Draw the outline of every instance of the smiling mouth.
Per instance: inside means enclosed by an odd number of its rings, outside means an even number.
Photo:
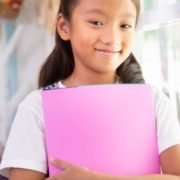
[[[123,51],[114,51],[102,49],[99,49],[95,48],[95,51],[97,51],[103,54],[108,55],[113,55],[121,53]]]

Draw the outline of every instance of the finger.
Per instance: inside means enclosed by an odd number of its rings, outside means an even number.
[[[68,163],[64,161],[53,158],[50,158],[50,160],[51,164],[52,164],[57,167],[63,170],[66,170],[71,168],[71,165]]]

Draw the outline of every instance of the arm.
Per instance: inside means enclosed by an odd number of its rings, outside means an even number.
[[[39,172],[29,170],[23,169],[14,168],[10,169],[10,175],[9,180],[44,180],[46,176],[43,174]]]
[[[132,177],[117,177],[102,175],[97,175],[97,177],[99,176],[99,178],[96,179],[99,180],[101,179],[106,180],[180,180],[180,145],[176,145],[168,149],[161,153],[160,157],[160,161],[163,174],[161,175],[151,175]]]
[[[86,168],[79,167],[62,161],[57,160],[53,160],[52,163],[53,164],[59,168],[64,170],[64,172],[60,174],[53,177],[47,178],[47,180],[74,180],[124,180],[180,180],[180,145],[176,145],[168,149],[161,153],[160,158],[161,165],[163,173],[164,174],[138,176],[129,176],[124,177],[120,176],[114,176],[112,175],[95,172],[90,171]]]

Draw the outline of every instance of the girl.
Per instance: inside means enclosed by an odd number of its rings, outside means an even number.
[[[47,59],[40,72],[39,85],[42,88],[60,88],[90,84],[129,83],[144,83],[140,68],[132,53],[132,48],[135,28],[138,18],[140,6],[139,0],[61,0],[61,3],[57,20],[56,45],[53,51]],[[44,142],[44,130],[41,95],[41,90],[32,92],[20,105],[4,152],[1,168],[9,168],[10,172],[10,180],[42,180],[46,178],[47,174],[47,160]],[[52,163],[59,168],[64,170],[64,173],[46,179],[51,180],[130,180],[176,180],[180,179],[180,129],[177,118],[165,96],[153,89],[157,123],[157,128],[159,152],[162,171],[164,175],[151,175],[132,177],[127,177],[115,176],[98,172],[94,172],[89,169],[55,159],[51,159]]]

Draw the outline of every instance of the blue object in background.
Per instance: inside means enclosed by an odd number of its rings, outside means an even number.
[[[12,98],[13,94],[16,92],[17,88],[17,58],[16,51],[13,51],[10,57],[9,58],[7,66],[8,78],[8,100]],[[5,37],[7,44],[8,42],[11,38],[13,34],[16,27],[16,21],[6,21],[5,24]]]

